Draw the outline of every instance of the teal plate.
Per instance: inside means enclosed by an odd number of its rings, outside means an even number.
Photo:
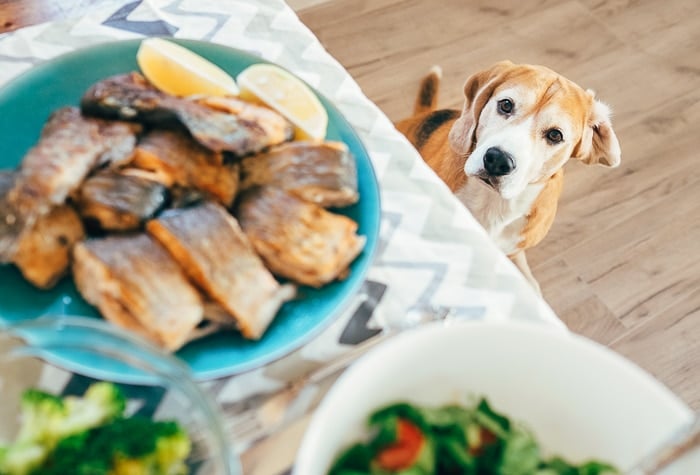
[[[232,331],[222,332],[189,344],[176,353],[189,366],[197,380],[204,380],[237,374],[263,365],[286,355],[306,343],[332,322],[349,302],[362,284],[376,247],[380,220],[379,188],[369,157],[356,133],[335,107],[319,94],[329,117],[327,139],[344,141],[357,160],[360,199],[358,203],[338,211],[358,222],[360,235],[367,236],[365,251],[352,263],[350,276],[342,281],[332,283],[320,289],[300,287],[299,298],[284,305],[262,339],[258,341],[246,341]],[[37,142],[42,126],[52,111],[67,105],[77,106],[82,95],[90,85],[111,75],[137,70],[135,59],[140,40],[132,40],[104,44],[70,53],[36,66],[12,81],[0,90],[0,135],[4,150],[0,158],[0,168],[15,168],[29,148]],[[44,315],[78,315],[100,318],[98,311],[81,298],[70,277],[64,278],[53,290],[41,291],[28,284],[13,265],[0,266],[0,322],[9,323],[31,319]],[[54,356],[59,364],[73,371],[100,379],[109,379],[126,383],[149,383],[148,378],[126,365],[74,351],[58,351]],[[257,57],[225,46],[190,40],[175,40],[221,67],[234,77],[247,66],[265,61]],[[97,335],[94,345],[100,345]]]

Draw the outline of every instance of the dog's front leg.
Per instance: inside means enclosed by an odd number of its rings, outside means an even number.
[[[540,296],[542,295],[540,287],[530,269],[527,261],[526,256],[524,250],[517,253],[509,256],[512,261],[521,272],[531,284],[536,291]]]

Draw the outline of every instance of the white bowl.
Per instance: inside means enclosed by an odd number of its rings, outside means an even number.
[[[692,411],[666,388],[641,369],[605,347],[579,336],[537,324],[460,323],[456,324],[432,324],[400,335],[378,346],[360,359],[340,377],[324,399],[313,417],[303,440],[294,469],[294,475],[325,475],[336,458],[344,448],[366,435],[366,421],[369,414],[384,405],[403,400],[424,405],[436,405],[465,401],[468,396],[485,396],[495,409],[523,422],[532,429],[546,453],[560,455],[576,463],[592,458],[612,463],[622,469],[627,469],[640,457],[658,445],[676,429],[692,420]]]

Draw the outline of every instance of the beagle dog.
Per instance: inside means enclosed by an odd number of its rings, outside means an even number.
[[[545,236],[553,223],[563,183],[563,165],[571,158],[590,164],[618,167],[621,157],[620,146],[610,120],[610,108],[594,97],[594,93],[579,86],[551,70],[541,66],[515,64],[504,60],[469,77],[464,86],[465,103],[462,110],[436,110],[441,70],[436,66],[422,81],[413,116],[398,123],[397,127],[417,149],[427,163],[449,187],[539,292],[539,287],[528,266],[524,251],[538,244]]]

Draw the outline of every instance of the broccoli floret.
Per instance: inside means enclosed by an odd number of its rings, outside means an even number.
[[[17,440],[19,442],[36,442],[44,445],[50,450],[62,438],[108,422],[123,415],[125,407],[125,398],[117,386],[111,383],[102,382],[91,385],[82,397],[68,396],[63,399],[35,389],[31,389],[25,392],[22,398],[21,412],[21,426]]]
[[[115,458],[113,469],[108,475],[186,475],[188,471],[185,461],[189,454],[191,449],[191,442],[184,432],[180,431],[167,436],[162,436],[157,440],[155,451],[137,458],[131,458],[119,456]]]
[[[117,419],[110,423],[69,437],[60,441],[43,466],[32,475],[61,475],[68,473],[79,475],[179,475],[188,473],[184,462],[190,452],[191,444],[186,434],[177,423],[153,421],[139,417],[124,419]]]
[[[21,426],[16,440],[19,443],[44,443],[53,438],[55,428],[61,420],[65,419],[67,412],[63,399],[36,389],[30,389],[24,392],[21,401]]]
[[[17,443],[7,447],[0,447],[0,475],[27,475],[30,473],[43,462],[47,454],[47,449],[43,446],[39,444],[30,442],[26,443]]]
[[[82,397],[69,396],[63,399],[66,410],[65,417],[59,419],[50,434],[53,438],[54,443],[63,438],[106,423],[123,416],[126,404],[126,400],[123,394],[115,384],[104,382],[91,384]]]
[[[110,468],[110,460],[94,457],[90,450],[96,450],[92,447],[91,438],[91,434],[94,429],[67,437],[59,441],[53,451],[42,465],[36,469],[30,475],[58,475],[62,474],[89,475],[107,475]]]
[[[188,436],[176,422],[156,422],[140,418],[123,419],[123,424],[112,431],[112,440],[119,439],[136,430],[140,431],[140,437],[136,439],[131,437],[128,445],[123,445],[121,450],[114,458],[114,467],[110,475],[182,475],[187,473],[185,461],[191,451],[191,443]]]

